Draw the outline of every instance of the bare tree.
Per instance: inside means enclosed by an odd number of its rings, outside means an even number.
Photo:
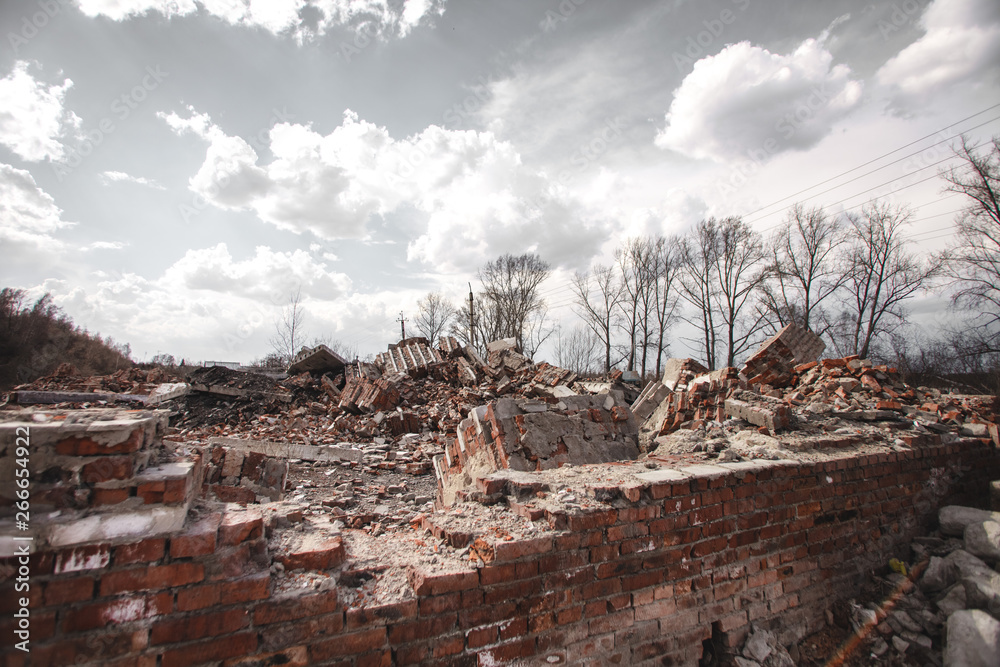
[[[415,322],[419,332],[433,344],[436,344],[438,337],[445,332],[456,312],[454,307],[441,293],[431,292],[417,302],[418,312]]]
[[[773,279],[764,286],[764,308],[775,330],[793,322],[824,336],[830,326],[821,305],[842,286],[846,278],[843,262],[838,254],[848,240],[848,229],[841,218],[828,216],[820,206],[806,210],[802,204],[795,204],[788,212],[785,220],[773,236],[770,243],[771,274]]]
[[[616,260],[621,276],[622,292],[620,307],[622,313],[621,326],[627,338],[627,345],[625,355],[628,370],[635,370],[637,360],[644,376],[646,368],[648,351],[655,338],[656,289],[657,279],[656,265],[657,261],[657,244],[655,239],[648,237],[630,238],[615,252]]]
[[[479,279],[483,287],[476,309],[477,330],[487,334],[482,340],[486,342],[499,338],[513,337],[518,347],[524,349],[526,332],[530,319],[544,312],[544,302],[538,292],[540,284],[549,276],[549,265],[532,252],[516,256],[506,254],[488,263],[479,270]]]
[[[715,315],[718,299],[717,260],[719,245],[719,223],[714,217],[698,223],[689,236],[682,239],[679,249],[679,253],[682,270],[679,276],[680,297],[694,308],[694,314],[682,318],[698,330],[702,340],[693,342],[702,346],[705,363],[710,370],[715,370],[718,332],[716,328]]]
[[[662,357],[669,346],[664,338],[672,325],[677,312],[679,298],[676,285],[681,266],[680,261],[680,241],[675,237],[666,238],[658,237],[655,241],[652,271],[656,277],[653,286],[655,306],[656,356],[655,371],[656,377],[660,378]]]
[[[612,332],[615,328],[618,315],[618,306],[622,293],[621,283],[613,267],[596,264],[590,272],[579,272],[574,275],[572,287],[576,297],[577,313],[596,336],[604,349],[604,373],[609,374],[611,367]]]
[[[558,366],[571,370],[579,374],[586,374],[592,372],[596,359],[597,347],[599,342],[597,337],[589,327],[575,327],[568,336],[563,336],[560,330],[556,344],[556,356]]]
[[[847,308],[840,318],[839,329],[835,342],[840,352],[868,357],[873,344],[880,336],[889,334],[905,322],[906,311],[901,304],[924,286],[939,270],[939,262],[923,263],[907,250],[902,231],[910,218],[910,212],[904,207],[897,207],[878,201],[864,206],[861,213],[848,215],[851,226],[851,245],[848,256],[848,270],[845,285]]]
[[[964,136],[956,153],[963,161],[962,167],[945,171],[942,176],[949,184],[945,191],[964,195],[969,202],[956,221],[957,233],[953,242],[944,254],[946,274],[954,284],[953,302],[956,306],[965,307],[977,313],[973,320],[984,351],[1000,352],[1000,137],[995,136],[983,151]]]
[[[531,314],[525,323],[522,351],[528,357],[534,359],[537,352],[543,343],[551,337],[556,330],[556,326],[547,326],[547,320],[548,308],[543,303],[542,307]]]
[[[297,289],[289,298],[289,302],[283,309],[280,316],[275,319],[274,323],[275,333],[269,340],[274,352],[285,359],[285,363],[290,363],[304,341],[303,323],[305,316],[305,310],[301,303],[301,289]]]
[[[749,306],[753,305],[753,299],[769,275],[765,265],[767,258],[760,235],[738,217],[727,217],[718,224],[718,251],[716,255],[720,318],[726,338],[726,366],[734,366],[737,358],[752,346],[763,322],[763,318]]]

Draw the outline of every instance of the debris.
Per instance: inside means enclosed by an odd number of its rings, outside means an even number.
[[[303,347],[293,359],[288,369],[289,376],[305,372],[313,372],[324,373],[329,372],[336,373],[342,371],[348,362],[338,354],[322,343],[314,348]]]

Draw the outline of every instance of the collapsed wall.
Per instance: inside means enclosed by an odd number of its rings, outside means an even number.
[[[499,470],[530,471],[548,470],[566,465],[592,464],[636,459],[639,454],[636,423],[629,409],[610,394],[566,396],[548,401],[501,399],[476,408],[459,425],[456,437],[434,461],[442,503],[449,506],[458,498],[466,498],[484,476]]]
[[[663,664],[696,665],[706,640],[732,647],[741,643],[751,622],[780,627],[785,643],[817,629],[830,602],[854,591],[868,570],[881,567],[909,538],[925,529],[940,504],[986,493],[987,481],[1000,475],[1000,460],[988,439],[965,438],[943,446],[939,437],[905,450],[865,455],[840,451],[824,460],[662,465],[651,461],[567,467],[530,473],[504,469],[479,479],[483,499],[422,517],[417,535],[390,535],[392,555],[371,560],[377,545],[355,530],[334,534],[319,521],[276,503],[248,508],[216,503],[188,513],[182,525],[151,524],[141,533],[129,517],[149,506],[185,506],[191,487],[157,480],[140,492],[141,480],[104,480],[129,489],[130,500],[116,511],[84,510],[71,541],[56,539],[39,514],[31,524],[39,530],[28,565],[30,590],[15,594],[16,556],[3,560],[0,632],[11,638],[18,596],[30,597],[30,654],[5,642],[1,652],[6,665],[283,665]],[[0,432],[6,477],[18,427],[31,426],[32,441],[58,450],[69,439],[75,448],[67,460],[45,459],[78,471],[108,455],[107,448],[129,448],[152,431],[157,417],[138,423],[117,419],[98,436],[49,437],[42,421],[7,421]],[[394,595],[370,595],[380,585]],[[183,479],[198,481],[194,465]],[[3,534],[14,533],[8,517]]]

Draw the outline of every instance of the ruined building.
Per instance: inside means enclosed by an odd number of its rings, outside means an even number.
[[[743,366],[708,373],[693,360],[676,360],[640,394],[617,381],[593,381],[523,357],[508,340],[490,343],[486,359],[450,340],[407,339],[368,363],[346,361],[322,346],[297,356],[284,382],[221,368],[201,369],[183,384],[135,370],[103,378],[79,378],[69,369],[12,392],[0,415],[0,497],[3,665],[134,667],[309,665],[697,665],[711,655],[716,664],[751,664],[751,640],[769,630],[776,651],[823,627],[832,602],[855,596],[863,581],[936,523],[940,507],[980,499],[1000,473],[995,400],[906,386],[892,369],[856,358],[818,360],[823,344],[792,326],[773,337]],[[17,479],[28,479],[28,511],[18,493]]]

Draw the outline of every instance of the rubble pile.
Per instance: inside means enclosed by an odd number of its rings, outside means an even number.
[[[21,403],[86,402],[106,402],[134,400],[138,401],[153,394],[157,389],[166,386],[173,388],[178,380],[160,368],[146,369],[135,367],[120,370],[105,376],[82,376],[71,364],[63,363],[51,375],[40,378],[32,382],[16,386],[11,392],[12,401]],[[93,398],[85,394],[94,394]]]
[[[935,389],[909,387],[894,369],[852,355],[841,359],[803,360],[823,349],[821,340],[791,324],[762,345],[741,369],[727,368],[696,374],[700,365],[691,360],[669,360],[663,381],[647,386],[632,408],[640,422],[640,446],[659,455],[698,451],[713,445],[717,454],[730,448],[734,438],[745,446],[729,453],[730,459],[788,456],[788,451],[857,445],[862,442],[901,446],[946,441],[960,437],[988,438],[1000,447],[996,421],[997,406],[995,397],[948,394]],[[680,431],[693,431],[704,437],[688,438]],[[754,426],[758,434],[743,433]]]
[[[264,501],[273,501],[282,499],[288,472],[288,463],[285,459],[268,456],[262,452],[245,451],[215,443],[210,449],[205,464],[205,492],[224,502],[234,502],[243,505]]]

